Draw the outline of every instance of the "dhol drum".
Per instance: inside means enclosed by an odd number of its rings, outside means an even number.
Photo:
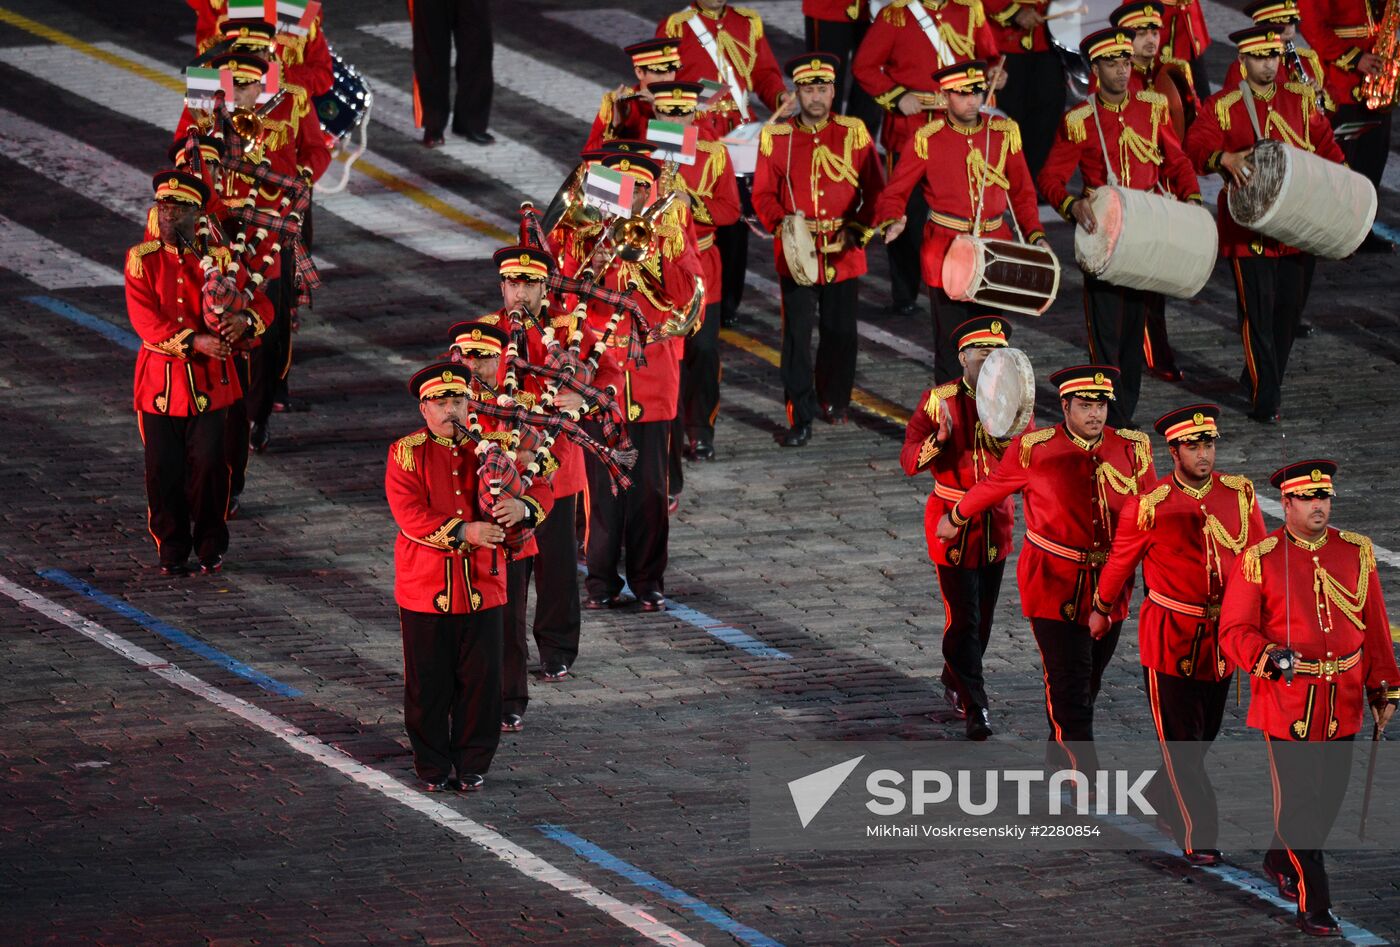
[[[988,435],[1000,441],[1023,432],[1031,420],[1034,412],[1035,380],[1030,360],[1023,351],[1015,348],[996,348],[991,351],[982,364],[976,388],[977,411],[980,423]]]
[[[812,234],[808,228],[805,216],[801,212],[787,215],[783,218],[780,227],[780,235],[785,262],[794,281],[801,286],[811,286],[818,282],[820,263]]]
[[[368,118],[373,106],[373,92],[354,67],[344,61],[328,44],[332,60],[333,85],[330,91],[314,99],[317,116],[333,147],[344,154],[339,181],[332,182],[328,175],[316,184],[320,193],[335,193],[344,189],[348,182],[352,166],[367,148]],[[351,145],[352,136],[359,139]]]
[[[1084,272],[1110,284],[1182,298],[1194,297],[1208,281],[1216,261],[1218,237],[1214,219],[1205,208],[1193,203],[1180,202],[1154,193],[1108,185],[1096,189],[1089,201],[1098,226],[1092,235],[1077,225],[1075,233],[1075,256]]]
[[[1057,259],[1049,247],[1030,245],[1006,240],[986,239],[960,233],[951,243],[942,264],[942,285],[949,298],[961,301],[973,301],[991,308],[1037,316],[1043,314],[1056,298],[1060,280],[1060,267]]]
[[[1355,251],[1371,230],[1377,210],[1377,193],[1367,178],[1350,169],[1277,140],[1258,141],[1250,161],[1252,171],[1247,186],[1229,188],[1227,202],[1231,217],[1241,225],[1286,244],[1327,259],[1342,259]]]

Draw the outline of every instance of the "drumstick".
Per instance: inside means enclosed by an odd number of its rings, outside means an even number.
[[[1077,8],[1050,13],[1042,18],[1047,21],[1069,16],[1085,14],[1089,13],[1089,8],[1086,4]]]

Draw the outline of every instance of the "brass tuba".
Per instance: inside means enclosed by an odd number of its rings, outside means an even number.
[[[666,336],[688,336],[698,331],[705,308],[705,297],[706,289],[703,278],[697,275],[695,281],[695,286],[690,299],[684,307],[671,309],[669,314],[660,327],[661,333]]]
[[[599,209],[583,201],[583,182],[586,175],[586,164],[580,163],[564,181],[546,208],[540,223],[543,231],[547,235],[562,224],[577,230],[584,230],[602,222],[603,214]]]
[[[640,263],[648,258],[653,248],[657,224],[662,216],[676,201],[675,191],[669,191],[636,216],[616,219],[605,229],[603,239],[608,241],[609,252],[596,271],[590,266],[582,273],[585,279],[595,281],[605,273],[617,257],[633,263]]]

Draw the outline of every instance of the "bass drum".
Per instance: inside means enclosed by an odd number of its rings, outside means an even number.
[[[1348,168],[1275,140],[1258,141],[1250,161],[1253,171],[1245,188],[1230,188],[1227,199],[1230,215],[1237,223],[1281,242],[1326,259],[1342,259],[1355,251],[1371,230],[1377,210],[1377,192],[1366,177]]]
[[[1015,348],[997,348],[992,350],[982,364],[976,388],[977,411],[980,423],[988,435],[998,440],[1005,440],[1021,433],[1031,421],[1034,411],[1035,381],[1031,362],[1024,352]]]
[[[353,67],[327,45],[332,58],[333,86],[326,94],[315,97],[314,102],[318,118],[327,135],[338,142],[364,122],[372,107],[373,95],[368,85]]]
[[[1114,285],[1182,298],[1193,298],[1209,280],[1216,261],[1218,237],[1214,219],[1204,207],[1167,198],[1158,194],[1108,185],[1096,189],[1089,201],[1098,225],[1092,235],[1077,225],[1075,229],[1075,257],[1085,273]]]
[[[1085,100],[1088,96],[1091,84],[1091,73],[1079,49],[1080,42],[1085,35],[1106,25],[1110,14],[1119,4],[1113,0],[1052,0],[1045,9],[1046,23],[1052,46],[1057,53],[1064,71],[1068,96],[1071,102]]]

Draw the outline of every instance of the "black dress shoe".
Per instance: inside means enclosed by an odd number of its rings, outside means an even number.
[[[1248,412],[1247,417],[1252,421],[1263,424],[1277,424],[1282,416],[1279,412]]]
[[[227,507],[226,520],[233,520],[237,517],[241,509],[240,499],[237,495],[231,496]]]
[[[679,505],[679,496],[675,495],[668,495],[667,500],[667,508],[668,516],[673,515],[678,511]]]
[[[1341,936],[1340,926],[1336,918],[1327,909],[1305,912],[1299,911],[1296,916],[1296,923],[1300,930],[1312,936],[1325,937],[1337,937]]]
[[[1197,849],[1183,852],[1183,858],[1190,864],[1197,867],[1207,867],[1220,864],[1223,860],[1223,855],[1221,851],[1214,849]]]
[[[969,739],[976,742],[982,742],[992,735],[993,731],[989,723],[989,714],[987,708],[975,707],[968,712],[966,722],[966,733]]]
[[[474,132],[458,132],[462,137],[471,142],[478,145],[489,145],[495,143],[496,140],[492,134],[486,131]]]
[[[590,597],[584,601],[584,608],[591,610],[599,610],[617,608],[629,606],[637,602],[634,597],[624,594],[619,594],[600,598]]]
[[[1184,378],[1183,372],[1175,366],[1151,369],[1151,374],[1164,381],[1171,383],[1181,382]]]
[[[252,450],[257,453],[262,453],[266,451],[270,443],[270,433],[266,422],[254,422],[250,429],[249,443]]]
[[[885,310],[885,314],[893,316],[909,316],[917,313],[917,302],[908,302],[906,303],[891,303]]]
[[[480,774],[467,773],[459,776],[454,782],[453,788],[459,791],[466,792],[472,792],[480,790],[484,784],[484,779]]]
[[[811,423],[794,424],[780,441],[783,447],[803,447],[809,442],[811,435]]]
[[[184,577],[190,575],[190,568],[186,565],[182,563],[180,564],[161,564],[159,568],[159,574],[163,577]]]
[[[201,560],[200,567],[200,573],[204,575],[212,575],[220,572],[223,564],[223,557],[220,555],[207,560]]]
[[[1301,321],[1295,326],[1294,337],[1296,339],[1310,337],[1314,331],[1314,327],[1310,322]]]
[[[445,778],[437,780],[426,780],[423,786],[423,791],[430,793],[437,793],[450,791],[454,789],[455,785],[453,780],[449,778]]]
[[[721,316],[721,327],[729,328],[739,324],[740,320],[737,311],[722,311]]]
[[[1293,902],[1297,901],[1299,896],[1298,887],[1298,879],[1289,874],[1275,870],[1266,860],[1263,868],[1267,876],[1276,884],[1280,897]]]
[[[1368,234],[1359,247],[1357,252],[1366,253],[1375,253],[1388,254],[1394,252],[1395,244],[1373,231]]]
[[[503,714],[501,722],[501,732],[520,732],[523,728],[523,717],[519,714],[513,713]]]
[[[432,149],[440,147],[445,144],[445,137],[440,133],[435,133],[425,130],[422,140],[422,145],[426,148]]]
[[[712,443],[707,440],[697,440],[691,443],[692,454],[695,459],[705,461],[714,461],[716,454],[715,449]]]
[[[640,597],[641,609],[646,612],[653,612],[664,611],[666,608],[666,600],[662,593],[653,591],[644,594]]]
[[[955,688],[945,685],[944,698],[956,715],[960,718],[967,718],[967,709],[963,706],[961,698]]]
[[[554,682],[562,681],[569,676],[570,670],[568,665],[557,662],[550,662],[542,665],[542,676],[544,680]]]
[[[822,417],[825,422],[832,425],[837,426],[847,423],[847,409],[837,409],[826,405],[822,405]]]

